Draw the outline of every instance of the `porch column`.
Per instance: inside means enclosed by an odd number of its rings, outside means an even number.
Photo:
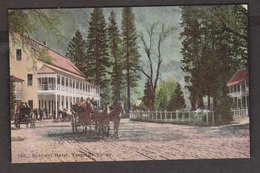
[[[55,93],[55,115],[54,115],[56,120],[58,113],[57,100],[58,102],[57,93]]]
[[[68,96],[68,111],[70,111],[71,107],[71,96]]]
[[[59,95],[59,110],[63,109],[62,108],[62,95]]]

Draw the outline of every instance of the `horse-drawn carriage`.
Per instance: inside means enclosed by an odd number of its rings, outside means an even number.
[[[35,128],[35,116],[31,109],[26,103],[22,102],[18,107],[15,114],[15,126],[16,128],[20,128],[21,123],[22,124],[26,124],[26,126],[31,128]]]
[[[109,123],[111,120],[114,124],[114,133],[116,138],[118,138],[118,130],[120,119],[121,114],[124,110],[124,103],[122,102],[118,102],[114,109],[111,111],[109,111],[109,103],[104,103],[103,109],[102,110],[98,110],[94,109],[94,108],[90,101],[81,99],[79,102],[74,105],[72,105],[72,111],[71,111],[73,114],[74,120],[72,123],[72,129],[73,133],[77,132],[77,128],[80,126],[84,126],[84,131],[87,132],[87,128],[89,127],[89,133],[91,133],[92,126],[93,127],[94,127],[98,136],[100,135],[109,137],[109,129],[110,131]]]

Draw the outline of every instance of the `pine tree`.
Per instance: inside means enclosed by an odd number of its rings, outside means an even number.
[[[179,83],[177,83],[177,85],[173,95],[172,95],[170,100],[167,106],[167,110],[171,111],[175,111],[175,110],[184,108],[185,106],[185,101],[183,93],[181,87]]]
[[[101,95],[104,94],[101,89],[105,87],[109,82],[107,75],[107,70],[110,65],[110,64],[107,47],[108,48],[107,32],[105,19],[103,14],[103,10],[100,8],[94,8],[93,12],[91,14],[91,18],[89,24],[88,34],[87,41],[87,70],[86,70],[90,81],[94,83],[96,85],[100,86],[101,90]]]
[[[147,80],[146,84],[145,82],[144,95],[142,99],[142,102],[146,107],[148,110],[152,110],[153,108],[152,93],[149,80]]]
[[[131,109],[131,92],[130,90],[138,86],[138,80],[139,80],[141,76],[136,71],[136,69],[139,69],[140,63],[140,55],[138,51],[137,40],[138,36],[137,36],[135,24],[134,22],[135,18],[131,8],[129,7],[124,7],[122,13],[122,28],[121,26],[123,41],[123,46],[125,51],[124,51],[126,75],[127,98],[127,111],[129,112]]]
[[[120,50],[121,42],[120,36],[118,28],[116,21],[116,16],[113,10],[110,14],[108,28],[108,41],[109,53],[110,59],[112,63],[112,69],[110,82],[112,89],[112,97],[114,104],[121,100],[121,94],[120,94],[124,83],[123,74],[123,68],[124,66]]]
[[[199,6],[193,7],[182,7],[182,21],[181,25],[184,29],[181,35],[183,48],[182,49],[183,58],[182,61],[182,70],[186,73],[185,80],[188,85],[187,87],[191,93],[192,109],[195,109],[196,103],[200,107],[204,108],[202,97],[207,96],[208,100],[208,109],[211,108],[210,98],[213,97],[213,110],[220,113],[220,110],[229,110],[223,107],[228,107],[227,101],[229,100],[225,94],[227,89],[226,84],[235,71],[246,66],[247,62],[247,39],[246,34],[247,21],[246,14],[243,7],[239,5],[230,5],[228,6],[207,6],[203,7]]]
[[[83,39],[81,34],[79,30],[77,30],[74,37],[71,40],[68,45],[67,50],[68,51],[66,55],[75,65],[78,69],[86,75],[87,75],[86,70],[88,68],[86,62],[86,43]]]

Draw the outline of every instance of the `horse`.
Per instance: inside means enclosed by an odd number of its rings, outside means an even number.
[[[102,134],[102,136],[106,135],[108,138],[109,134],[109,119],[108,115],[109,109],[109,102],[108,102],[104,104],[104,109],[102,110],[96,111],[94,114],[93,120],[94,120],[97,131],[97,135],[99,136],[101,132]]]
[[[82,126],[84,127],[84,131],[87,132],[87,126],[91,127],[90,128],[89,134],[91,134],[91,129],[92,121],[93,117],[92,119],[93,108],[92,106],[89,102],[83,101],[86,103],[79,104],[77,103],[73,105],[71,105],[71,111],[73,115],[73,124],[72,122],[73,130],[74,133],[74,127],[76,127],[75,129],[77,132],[77,128],[78,126]],[[78,116],[78,120],[77,122],[77,118]],[[83,105],[85,106],[82,106]],[[75,125],[77,126],[74,126]]]
[[[120,101],[118,101],[118,102],[115,106],[113,110],[109,113],[109,121],[113,122],[114,126],[114,132],[115,138],[119,139],[117,138],[119,138],[118,135],[118,130],[121,117],[121,113],[122,113],[126,112],[124,110],[124,102]]]
[[[85,124],[90,125],[91,123],[91,113],[93,112],[93,108],[91,104],[83,100],[81,103],[76,103],[75,105],[71,105],[72,112],[75,112],[79,118],[79,122]]]

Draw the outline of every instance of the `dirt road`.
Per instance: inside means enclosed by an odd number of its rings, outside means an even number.
[[[213,127],[204,127],[180,125],[163,124],[136,122],[131,121],[128,119],[122,119],[120,124],[119,133],[119,139],[114,139],[111,130],[111,135],[107,138],[98,137],[94,134],[90,135],[82,133],[72,134],[71,124],[68,122],[59,122],[54,123],[48,120],[41,122],[37,122],[36,129],[25,128],[25,125],[21,125],[21,129],[16,129],[12,126],[11,136],[12,140],[11,148],[12,150],[12,163],[28,163],[51,162],[75,162],[98,161],[121,161],[144,160],[165,160],[188,159],[234,158],[250,158],[250,152],[249,127],[247,123]]]

